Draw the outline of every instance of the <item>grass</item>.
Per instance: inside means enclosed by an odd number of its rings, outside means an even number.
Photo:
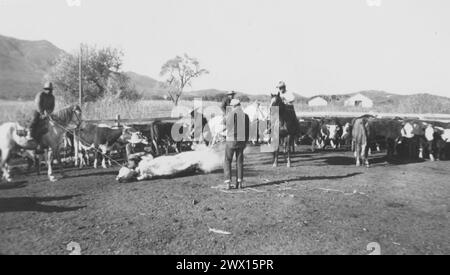
[[[118,114],[123,119],[142,119],[158,117],[170,117],[173,109],[173,105],[171,101],[155,100],[143,100],[136,102],[105,99],[100,101],[92,103],[87,103],[83,105],[83,118],[86,120],[100,120],[115,119]],[[34,108],[34,102],[30,101],[8,101],[0,100],[0,123],[16,121],[24,125],[26,125],[31,119]],[[312,107],[302,104],[296,104],[296,110],[299,115],[303,112],[314,112],[329,113],[333,112],[366,113],[374,112],[389,113],[397,113],[403,111],[381,106],[376,107],[372,109],[356,108],[332,105],[324,107]],[[179,106],[181,111],[184,108],[183,114],[187,110],[191,109],[195,106],[193,101],[180,101]],[[69,105],[70,104],[62,101],[61,98],[57,98],[56,110]],[[219,106],[220,102],[204,101],[202,103],[204,107],[213,106]],[[244,103],[244,108],[249,103]]]
[[[118,114],[123,119],[138,119],[160,117],[170,117],[173,109],[173,105],[170,101],[148,100],[144,100],[136,102],[111,100],[103,100],[93,103],[87,103],[83,105],[83,119],[88,120],[99,120],[114,119]],[[26,124],[32,119],[32,113],[35,108],[34,102],[30,101],[6,101],[0,100],[0,123],[9,122],[18,122],[22,124]],[[194,101],[180,101],[179,106],[179,110],[183,111],[183,109],[188,110],[194,107]],[[56,104],[56,111],[70,104],[59,100]],[[218,102],[203,101],[203,106],[205,107],[214,105],[219,106]]]

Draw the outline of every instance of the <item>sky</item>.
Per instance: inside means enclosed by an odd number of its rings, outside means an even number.
[[[169,59],[185,53],[197,58],[210,74],[194,80],[191,90],[213,88],[251,93],[272,93],[279,80],[285,81],[289,90],[307,96],[319,94],[346,93],[368,90],[382,90],[399,94],[430,93],[450,97],[450,1],[444,0],[197,0],[0,0],[0,34],[28,40],[47,40],[69,52],[75,51],[80,43],[121,48],[125,53],[124,70],[129,70],[161,80],[159,74],[162,64]]]

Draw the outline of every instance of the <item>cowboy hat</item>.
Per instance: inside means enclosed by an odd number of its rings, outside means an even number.
[[[277,86],[276,88],[286,87],[286,86],[285,82],[281,81],[280,81]]]
[[[47,90],[53,90],[53,86],[52,82],[47,82],[44,84],[44,88],[42,89]]]
[[[142,143],[144,144],[148,144],[148,143],[144,138],[143,139],[139,133],[133,133],[132,132],[131,137],[128,141],[129,143],[134,144]]]
[[[234,95],[237,93],[234,91],[230,91],[226,94],[229,95]]]

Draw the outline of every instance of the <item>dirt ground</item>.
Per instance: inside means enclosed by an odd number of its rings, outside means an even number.
[[[251,147],[246,157],[246,182],[249,188],[242,192],[226,193],[212,187],[222,183],[222,171],[206,175],[202,174],[188,175],[170,179],[159,179],[142,182],[120,183],[114,181],[118,168],[104,169],[67,170],[67,177],[56,183],[50,183],[44,175],[16,173],[14,184],[0,183],[0,254],[69,254],[67,246],[71,241],[79,243],[82,254],[368,254],[367,245],[373,242],[379,243],[382,254],[450,254],[450,182],[450,161],[405,163],[400,161],[387,162],[380,154],[372,157],[373,167],[369,169],[353,167],[352,153],[328,151],[309,153],[305,147],[293,159],[293,168],[272,168],[270,154],[259,152],[259,148]],[[209,229],[218,229],[232,233],[227,235],[210,232]]]

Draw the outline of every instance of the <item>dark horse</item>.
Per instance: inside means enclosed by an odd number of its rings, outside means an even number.
[[[281,144],[284,148],[285,159],[287,163],[287,167],[291,167],[291,152],[294,145],[295,139],[299,132],[299,123],[293,107],[286,105],[279,94],[272,94],[272,96],[270,108],[277,107],[279,108],[279,121],[274,122],[279,124],[279,144],[274,145],[274,150],[273,167],[278,167],[278,160],[279,148]]]

